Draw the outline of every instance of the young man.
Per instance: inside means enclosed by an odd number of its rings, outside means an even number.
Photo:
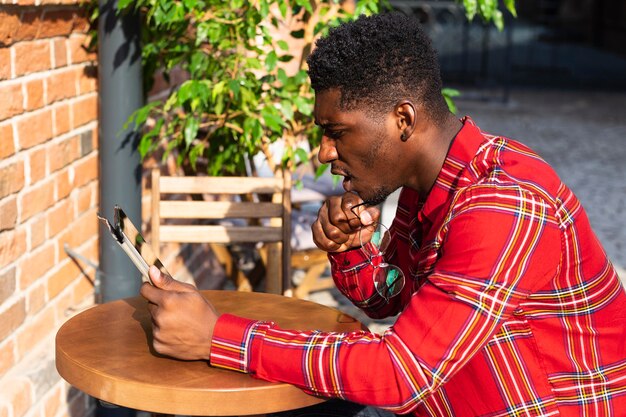
[[[615,271],[593,233],[580,202],[541,158],[519,142],[483,133],[469,118],[459,120],[449,112],[441,95],[441,83],[435,52],[415,21],[400,14],[384,14],[344,24],[319,41],[309,60],[311,83],[316,92],[315,119],[324,132],[318,159],[344,178],[345,195],[325,202],[313,227],[314,240],[321,249],[328,251],[336,284],[343,293],[373,318],[399,314],[395,325],[382,335],[363,332],[340,334],[301,331],[285,332],[271,323],[253,321],[225,314],[220,316],[195,290],[152,274],[158,288],[145,285],[141,293],[152,302],[156,351],[183,359],[208,359],[212,365],[252,373],[260,378],[289,382],[317,395],[335,397],[400,413],[420,416],[614,416],[626,414],[626,296]],[[402,188],[396,217],[390,229],[384,260],[369,240],[380,214],[376,206],[397,188]]]

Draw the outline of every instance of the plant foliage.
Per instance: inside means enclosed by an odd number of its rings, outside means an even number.
[[[382,9],[378,0],[361,0],[356,3],[312,0],[118,0],[119,12],[139,12],[142,17],[142,56],[146,92],[151,88],[155,74],[161,74],[168,81],[173,71],[183,71],[185,81],[173,87],[163,99],[150,102],[132,115],[128,122],[143,133],[139,146],[142,157],[163,149],[163,159],[174,154],[179,164],[195,170],[200,159],[204,162],[209,175],[241,174],[246,172],[247,158],[260,152],[264,153],[272,170],[282,167],[292,170],[300,163],[308,162],[316,152],[319,136],[312,117],[314,98],[306,72],[306,58],[315,39],[333,26],[363,14],[377,13]],[[464,5],[468,19],[477,15],[501,28],[502,14],[497,8],[497,0],[456,0]],[[277,161],[269,146],[279,139],[284,140],[284,153]],[[452,96],[459,94],[454,90],[443,90],[444,96],[453,110]],[[505,0],[506,7],[515,14],[513,0]],[[305,137],[309,146],[301,146]]]

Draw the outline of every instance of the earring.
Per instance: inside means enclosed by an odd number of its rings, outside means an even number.
[[[406,132],[402,132],[400,138],[402,141],[406,141],[407,140],[406,136]]]

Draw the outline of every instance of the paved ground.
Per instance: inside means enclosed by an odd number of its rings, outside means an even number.
[[[458,99],[459,115],[470,115],[484,131],[517,139],[534,149],[555,168],[566,184],[576,193],[586,210],[595,231],[622,278],[626,280],[626,118],[626,93],[616,93],[581,91],[552,91],[526,89],[522,91],[513,91],[507,103],[466,99]],[[393,319],[377,322],[373,322],[357,310],[336,290],[313,293],[310,299],[324,304],[337,306],[367,323],[373,331],[380,331],[393,323]],[[387,202],[382,211],[387,218],[393,210],[394,202]],[[465,96],[472,96],[470,91]]]

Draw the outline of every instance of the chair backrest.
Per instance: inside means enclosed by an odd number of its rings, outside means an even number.
[[[231,243],[262,242],[267,243],[266,280],[266,291],[281,294],[288,290],[291,274],[291,203],[290,199],[291,175],[283,175],[269,178],[247,177],[173,176],[162,176],[159,169],[155,167],[152,171],[152,244],[158,256],[160,244],[166,242],[227,244]],[[204,220],[216,220],[215,224],[191,224],[191,220]],[[165,194],[175,195],[176,199],[163,198]]]

